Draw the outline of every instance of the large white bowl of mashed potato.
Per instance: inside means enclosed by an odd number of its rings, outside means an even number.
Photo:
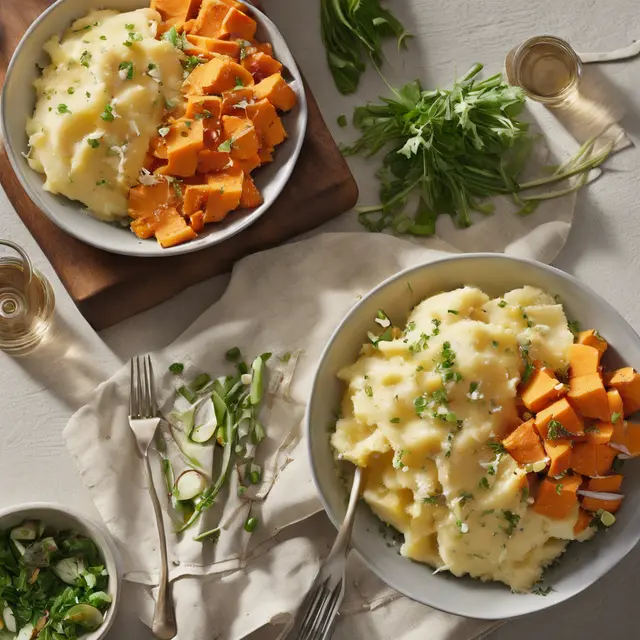
[[[523,374],[522,345],[527,345],[528,356],[558,370],[567,370],[569,346],[574,342],[569,321],[597,327],[610,341],[605,366],[640,366],[640,340],[626,322],[603,300],[572,277],[545,265],[494,255],[473,254],[429,263],[394,276],[372,291],[348,315],[332,337],[321,358],[311,394],[307,417],[307,431],[313,475],[330,518],[338,525],[345,510],[345,480],[352,463],[364,467],[363,497],[353,536],[353,546],[380,577],[403,594],[438,609],[470,617],[496,619],[526,614],[559,603],[588,587],[624,557],[640,539],[639,472],[637,466],[625,467],[626,504],[612,529],[595,536],[593,526],[575,535],[578,506],[563,519],[552,520],[531,509],[525,470],[496,444],[518,424],[517,391]]]
[[[273,44],[275,54],[290,74],[290,85],[296,94],[298,106],[282,118],[290,139],[255,178],[265,203],[253,209],[245,209],[212,226],[191,242],[163,249],[154,239],[141,240],[130,231],[127,201],[129,190],[144,179],[142,167],[151,138],[155,135],[167,108],[178,103],[184,78],[180,54],[170,42],[156,39],[161,14],[149,8],[150,0],[58,0],[33,23],[20,42],[9,65],[2,94],[0,126],[7,153],[14,170],[30,199],[59,227],[84,242],[111,252],[145,257],[174,255],[196,251],[221,242],[255,222],[273,203],[288,181],[300,152],[306,128],[307,110],[302,80],[290,50],[273,23],[259,11],[252,12],[258,24],[258,37]]]

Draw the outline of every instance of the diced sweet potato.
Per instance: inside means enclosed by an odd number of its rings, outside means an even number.
[[[252,88],[248,87],[244,88],[235,89],[225,92],[222,97],[222,113],[225,115],[234,115],[240,117],[244,116],[246,107],[251,102],[253,102],[253,93]],[[236,108],[234,107],[240,103],[242,107]]]
[[[534,420],[532,419],[517,427],[502,443],[513,459],[520,464],[524,465],[542,460],[546,457],[540,438],[534,427]]]
[[[229,58],[223,57],[216,57],[206,63],[198,65],[186,79],[183,86],[186,93],[192,95],[219,94],[237,87],[253,86],[254,82],[252,75],[243,67]]]
[[[612,474],[606,476],[594,478],[590,478],[587,483],[586,488],[589,491],[614,493],[619,492],[622,484],[623,476],[620,474]]]
[[[598,444],[607,444],[612,438],[614,430],[614,424],[603,422],[599,422],[594,425],[589,427],[585,431],[585,441],[586,441]]]
[[[202,211],[206,206],[210,190],[208,184],[202,185],[190,185],[185,187],[184,190],[183,211],[185,216],[190,216],[199,211]]]
[[[593,515],[581,508],[580,508],[578,512],[578,517],[573,529],[573,533],[577,536],[589,527],[593,519]]]
[[[237,42],[190,34],[187,37],[187,41],[199,49],[212,53],[229,56],[235,60],[238,60],[240,56],[240,46]],[[185,52],[192,53],[188,48]]]
[[[240,10],[232,8],[225,17],[221,25],[221,36],[228,36],[232,39],[240,38],[251,41],[255,35],[257,27],[256,21]]]
[[[178,200],[175,191],[166,180],[163,179],[154,184],[147,186],[143,185],[139,185],[129,190],[128,212],[130,217],[134,219],[151,216],[160,208],[177,206]]]
[[[597,331],[592,329],[580,332],[577,337],[578,343],[596,348],[599,352],[601,357],[609,345],[600,335]]]
[[[241,159],[235,158],[232,161],[232,165],[236,168],[240,169],[247,175],[249,174],[261,165],[261,161],[259,155],[255,155],[245,159]]]
[[[157,11],[161,16],[163,21],[167,21],[171,20],[185,22],[195,17],[200,3],[199,0],[151,0],[151,8]]]
[[[253,123],[248,119],[240,118],[233,116],[222,116],[222,144],[229,143],[231,157],[242,160],[257,156],[259,147],[259,143]]]
[[[289,111],[296,105],[297,99],[294,91],[286,82],[280,73],[276,73],[264,79],[254,86],[254,95],[256,100],[267,99],[273,106],[282,111]]]
[[[205,213],[205,222],[217,222],[223,220],[229,212],[238,208],[242,194],[244,178],[244,174],[241,170],[235,169],[230,169],[223,172],[209,175],[208,181],[210,192]]]
[[[131,222],[130,227],[134,234],[141,239],[148,239],[154,237],[157,226],[157,218],[152,214],[137,218]]]
[[[262,43],[257,41],[253,41],[252,45],[256,50],[266,54],[273,57],[274,53],[273,52],[273,47],[271,43],[267,42]]]
[[[548,475],[553,476],[559,476],[566,472],[570,467],[571,462],[572,442],[568,440],[545,440],[543,444],[546,453],[550,460]]]
[[[610,471],[613,460],[618,453],[606,444],[596,444],[589,442],[581,442],[575,444],[571,456],[571,467],[575,472],[589,477],[606,475]]]
[[[263,99],[247,106],[246,110],[246,114],[253,122],[258,136],[266,153],[270,156],[274,147],[280,144],[287,138],[287,134],[278,115],[274,106],[267,99]],[[265,163],[271,160],[263,160]]]
[[[240,207],[245,208],[254,208],[262,205],[264,201],[262,196],[250,175],[245,175],[242,194],[240,202]]]
[[[157,158],[165,160],[168,158],[168,154],[166,142],[165,138],[161,136],[154,136],[150,142],[150,149],[153,155]]]
[[[540,486],[536,500],[533,506],[534,511],[544,516],[554,519],[563,519],[569,517],[576,507],[578,503],[577,496],[577,491],[580,486],[582,480],[579,475],[573,475],[557,480],[548,477],[543,480]]]
[[[163,248],[174,246],[191,240],[198,236],[191,227],[188,226],[185,220],[178,212],[175,208],[170,208],[165,211],[160,220],[156,232],[156,238]]]
[[[168,156],[167,172],[172,176],[186,177],[194,175],[197,168],[198,154],[204,147],[204,130],[202,120],[183,118],[174,123],[166,137]]]
[[[246,56],[242,61],[242,64],[254,77],[258,81],[277,73],[280,73],[282,69],[282,64],[271,56],[257,50],[256,52]]]
[[[548,433],[548,425],[551,420],[555,420],[561,424],[563,429],[570,434],[579,435],[583,435],[584,431],[584,423],[581,417],[568,402],[566,398],[562,398],[537,414],[535,418],[535,425],[541,437],[546,440]]]
[[[214,150],[206,149],[199,152],[198,159],[197,172],[203,174],[213,173],[225,169],[230,163],[230,153],[221,152]]]
[[[582,344],[572,344],[569,349],[570,377],[577,377],[597,373],[600,360],[600,352],[593,347]]]
[[[624,410],[623,401],[617,389],[611,389],[607,391],[608,405],[609,403],[610,420],[612,423],[622,421],[624,414]]]
[[[581,503],[583,508],[591,512],[595,512],[602,510],[614,513],[619,510],[619,509],[622,504],[622,500],[623,496],[616,500],[608,499],[599,499],[589,496],[589,497],[583,495]]]
[[[540,411],[566,393],[565,386],[557,380],[553,372],[547,369],[536,369],[527,383],[521,395],[524,404],[529,411],[536,413]]]
[[[627,421],[625,425],[626,429],[626,438],[625,443],[630,455],[635,456],[640,455],[640,424]]]
[[[613,372],[610,378],[608,384],[619,392],[623,400],[625,417],[640,410],[640,375],[632,367],[626,367]]]
[[[221,98],[214,96],[202,96],[190,95],[188,99],[185,116],[187,118],[198,118],[206,120],[211,119],[216,121],[220,119],[222,109],[221,104]]]
[[[569,400],[583,416],[594,418],[607,422],[610,420],[608,397],[601,377],[599,373],[594,373],[570,379],[570,389],[567,395]]]
[[[266,146],[262,146],[259,151],[260,164],[265,164],[269,163],[273,161],[273,155],[274,149]]]
[[[222,26],[224,20],[231,9],[229,5],[221,0],[203,0],[202,4],[195,23],[191,29],[189,34],[215,38],[218,38],[223,31]]]
[[[189,216],[189,225],[193,230],[194,232],[199,233],[204,229],[204,211],[198,211],[193,214]]]

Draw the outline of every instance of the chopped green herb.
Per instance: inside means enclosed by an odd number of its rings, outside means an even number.
[[[182,199],[183,197],[183,192],[179,181],[174,179],[171,183],[171,184],[178,198]]]
[[[95,138],[88,138],[87,141],[90,147],[94,148],[95,149],[99,147],[100,145],[100,140]]]
[[[210,111],[205,109],[201,112],[195,115],[195,119],[200,120],[205,119],[209,119],[213,117],[213,115]]]
[[[499,301],[498,305],[500,308],[504,308],[508,305],[507,304],[506,300],[502,299],[504,300],[500,300],[500,303]]]
[[[423,503],[426,504],[438,504],[439,498],[439,496],[430,496],[423,499]]]
[[[459,530],[460,532],[464,534],[468,533],[469,529],[468,524],[458,519],[457,521],[456,519],[456,526]]]
[[[183,363],[173,362],[168,368],[169,371],[174,374],[181,374],[184,370],[184,365]]]
[[[108,181],[103,179],[101,180],[96,182],[96,186],[104,186],[108,184]]]
[[[554,589],[550,586],[545,586],[541,584],[534,585],[534,588],[532,589],[532,593],[536,595],[543,596],[547,596]]]
[[[92,54],[89,52],[85,50],[81,55],[80,60],[80,64],[85,67],[88,68],[92,58]]]
[[[396,450],[393,457],[392,464],[393,468],[398,469],[403,469],[406,465],[402,461],[402,459],[405,454],[405,450]]]
[[[569,437],[572,435],[569,431],[568,432],[558,420],[552,419],[548,424],[547,438],[551,440],[559,439]]]
[[[147,69],[147,71],[151,71],[157,69],[157,65],[154,63],[149,63]]]
[[[163,34],[161,39],[169,42],[175,47],[182,50],[188,43],[184,34],[179,34],[174,26]]]
[[[183,68],[186,72],[190,73],[198,66],[206,62],[200,58],[192,55],[183,60],[182,63]]]
[[[614,412],[611,416],[611,422],[614,424],[620,420],[622,416],[622,414],[618,412]]]
[[[73,95],[75,93],[75,89],[73,87],[69,87],[67,90],[67,92],[69,95]]]
[[[580,325],[578,321],[573,321],[568,323],[568,328],[574,336],[575,337],[580,331]]]
[[[373,391],[371,387],[372,386],[366,385],[364,388],[365,392],[368,397],[373,397]]]
[[[481,488],[486,489],[488,490],[490,487],[487,477],[482,477],[480,481],[478,486]]]
[[[507,520],[508,525],[504,530],[509,537],[513,534],[521,518],[519,515],[509,510],[503,510],[502,513],[503,517]]]
[[[498,341],[494,340],[492,341],[492,345],[494,348],[498,348],[499,346],[499,345]]]
[[[339,126],[343,128],[346,127],[348,123],[347,119],[345,115],[340,115],[337,119],[337,123]]]
[[[107,40],[107,36],[103,35],[101,35],[100,38],[100,40],[105,41]]]
[[[91,25],[87,25],[85,26],[80,28],[72,31],[73,33],[77,33],[89,30],[93,27]]]
[[[217,151],[227,153],[231,152],[233,145],[233,137],[225,141],[219,145]]]
[[[245,85],[243,80],[239,77],[236,77],[235,80],[235,89],[244,88]]]
[[[459,312],[455,310],[448,310],[448,313],[451,314],[455,315],[459,315]]]
[[[400,419],[399,417],[395,417],[390,419],[390,423],[396,424],[400,423]]]
[[[104,110],[101,115],[101,119],[105,121],[110,122],[114,121],[115,117],[115,116],[113,112],[113,108],[111,104],[107,104],[104,109]]]
[[[561,483],[557,483],[559,484],[556,484],[555,490],[558,495],[561,495],[564,485]]]
[[[66,104],[59,104],[56,111],[59,115],[66,114],[71,114],[71,112]]]
[[[135,29],[135,25],[132,23],[129,23],[125,24],[125,29],[128,31],[132,31]]]
[[[118,70],[123,71],[127,73],[121,74],[128,80],[132,80],[134,73],[134,67],[133,62],[129,61],[124,61],[119,64]]]
[[[460,505],[463,506],[469,501],[474,499],[474,495],[470,493],[464,491],[459,494],[460,501]]]
[[[86,93],[85,91],[85,95],[87,99],[91,98],[91,93],[87,91]]]

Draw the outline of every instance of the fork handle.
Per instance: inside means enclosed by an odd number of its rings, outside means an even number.
[[[159,587],[152,625],[152,634],[161,640],[170,640],[176,636],[177,629],[171,596],[169,587],[167,549],[166,536],[164,528],[162,511],[158,496],[155,488],[148,454],[146,452],[143,457],[149,493],[152,501],[159,539],[161,556],[161,566]]]

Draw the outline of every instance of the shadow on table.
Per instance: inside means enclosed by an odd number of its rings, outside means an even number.
[[[91,394],[99,384],[109,377],[112,372],[100,368],[97,364],[90,345],[79,331],[70,326],[60,314],[56,314],[51,328],[42,341],[34,351],[15,360],[34,378],[39,381],[67,404],[73,410],[77,409],[87,402]]]

